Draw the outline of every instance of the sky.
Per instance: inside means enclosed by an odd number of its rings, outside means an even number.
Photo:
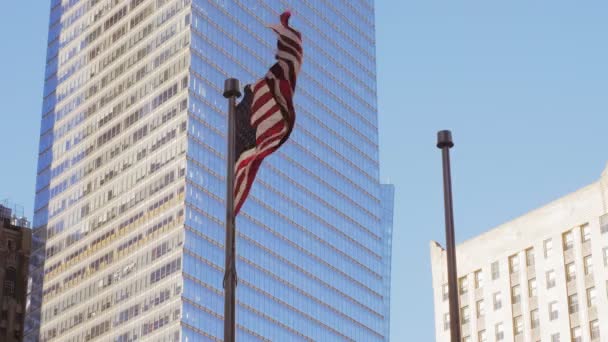
[[[445,246],[441,162],[441,152],[435,147],[437,130],[452,129],[455,146],[451,151],[452,162],[456,240],[462,242],[599,179],[608,159],[608,46],[605,41],[608,30],[608,1],[519,0],[497,1],[377,0],[376,21],[381,171],[382,180],[396,185],[392,270],[392,341],[434,341],[433,307],[429,241],[434,239]]]
[[[455,222],[457,243],[466,240],[597,180],[608,161],[608,47],[606,43],[608,7],[607,1],[518,0],[500,1],[377,0],[376,5],[378,92],[380,135],[381,180],[396,185],[394,233],[393,239],[391,341],[434,341],[433,307],[429,243],[433,239],[444,245],[443,201],[440,151],[435,147],[437,130],[452,129],[455,145],[452,158]],[[27,215],[32,214],[49,7],[45,1],[7,1],[2,5],[4,18],[0,22],[0,40],[3,44],[0,56],[0,199],[7,198],[23,206]]]

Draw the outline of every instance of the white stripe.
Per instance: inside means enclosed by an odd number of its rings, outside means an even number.
[[[284,60],[278,59],[277,62],[279,66],[280,66],[282,70],[284,75],[285,75],[285,79],[291,82],[291,80],[290,73],[291,69],[290,65],[286,62]]]
[[[269,27],[275,31],[279,36],[285,36],[294,41],[299,45],[301,46],[302,44],[301,40],[295,33],[290,30],[286,28],[281,24],[275,24],[273,25],[269,25]]]
[[[244,181],[241,181],[238,190],[235,194],[235,203],[234,201],[235,207],[241,202],[241,199],[244,194],[245,189],[247,184],[247,178],[245,178]]]
[[[279,111],[276,111],[278,112],[270,116],[265,120],[262,121],[258,126],[256,132],[256,138],[258,138],[263,135],[266,131],[274,126],[274,125],[283,120],[283,118]]]
[[[300,70],[300,64],[297,58],[292,54],[286,51],[279,51],[278,50],[277,55],[278,56],[285,59],[289,61],[293,64],[294,70],[296,71],[296,75],[297,75],[299,70]],[[283,60],[280,60],[280,62],[287,63]]]
[[[297,42],[295,43],[291,41],[289,41],[283,36],[279,36],[279,41],[289,49],[294,51],[295,52],[291,54],[299,58],[303,58],[302,54],[299,49],[301,49],[301,44]]]
[[[280,89],[279,84],[279,79],[278,81],[274,75],[270,72],[267,74],[272,75],[272,79],[276,80],[274,83],[273,96],[274,101],[278,103],[281,108],[287,111],[288,109],[286,101]]]
[[[281,132],[273,136],[268,138],[266,141],[270,140],[271,139],[276,139],[270,143],[260,150],[259,149],[259,153],[262,153],[271,148],[273,148],[277,146],[280,142],[281,141],[281,137],[285,134],[285,130],[282,130]]]
[[[259,80],[261,81],[255,83],[252,87],[252,91],[254,91],[254,99],[253,97],[252,105],[258,101],[263,95],[270,91],[270,90],[267,84],[264,79]],[[264,82],[264,84],[259,90],[255,91],[255,89],[260,82]]]
[[[257,121],[269,110],[274,106],[276,102],[275,102],[273,97],[270,97],[270,99],[266,101],[266,103],[261,107],[252,115],[250,123],[251,123],[252,127],[254,127],[257,125]]]

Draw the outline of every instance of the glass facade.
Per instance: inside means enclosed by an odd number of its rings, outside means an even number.
[[[279,151],[266,160],[237,221],[237,339],[287,341],[384,341],[388,340],[393,187],[379,183],[374,24],[373,1],[281,0],[52,0],[51,9],[34,223],[34,247],[25,333],[27,341],[66,341],[113,340],[187,341],[222,340],[223,293],[226,100],[221,96],[224,78],[235,77],[248,84],[263,75],[272,63],[277,38],[264,24],[277,22],[280,11],[288,7],[295,13],[291,23],[304,34],[305,59],[295,98],[297,122],[290,139]]]

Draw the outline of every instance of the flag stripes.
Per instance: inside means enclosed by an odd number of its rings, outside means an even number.
[[[293,96],[296,85],[296,80],[302,64],[303,54],[301,34],[289,26],[290,12],[284,12],[280,17],[280,24],[268,26],[278,35],[276,62],[269,70],[265,76],[254,83],[245,87],[244,98],[237,106],[235,121],[236,126],[234,200],[235,205],[234,212],[236,216],[245,201],[253,183],[258,170],[264,158],[275,151],[289,138],[295,122],[295,112],[293,104]]]

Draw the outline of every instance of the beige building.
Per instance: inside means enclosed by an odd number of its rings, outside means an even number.
[[[457,263],[459,280],[460,308],[463,342],[497,341],[545,342],[568,341],[584,342],[591,341],[608,341],[608,167],[598,181],[579,190],[457,246]],[[431,250],[436,330],[437,341],[449,341],[449,327],[446,255],[445,251],[437,242],[431,242]]]
[[[0,341],[7,342],[13,342],[22,341],[26,299],[27,277],[31,244],[31,232],[28,221],[23,218],[16,217],[11,210],[4,205],[0,204]]]

